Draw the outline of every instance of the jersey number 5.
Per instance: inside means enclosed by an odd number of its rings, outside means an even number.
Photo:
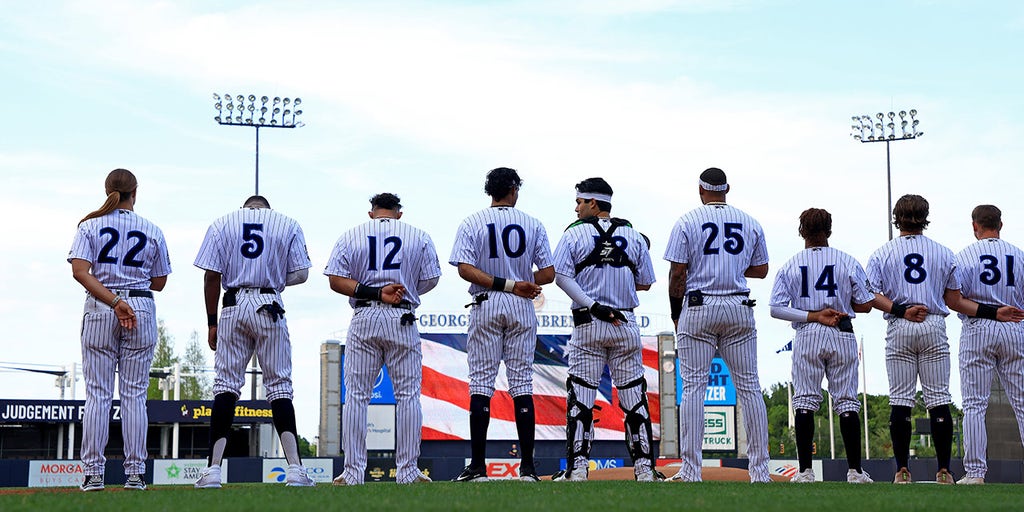
[[[243,223],[242,237],[245,242],[240,246],[240,251],[243,257],[250,259],[254,259],[260,256],[264,249],[264,240],[260,233],[263,231],[263,223]]]

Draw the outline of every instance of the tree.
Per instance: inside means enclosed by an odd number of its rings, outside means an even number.
[[[191,334],[181,366],[181,372],[196,375],[182,378],[180,389],[180,396],[182,400],[200,400],[212,398],[212,385],[209,378],[205,373],[207,363],[205,352],[205,342],[201,344],[198,332],[194,330]]]
[[[316,453],[317,445],[309,442],[309,441],[300,435],[296,435],[297,446],[299,453],[300,457],[315,457]]]
[[[151,368],[158,368],[162,369],[171,367],[180,360],[175,354],[173,337],[168,333],[164,321],[158,318],[158,339]],[[163,399],[163,392],[159,386],[161,379],[150,377],[147,393],[147,399]]]

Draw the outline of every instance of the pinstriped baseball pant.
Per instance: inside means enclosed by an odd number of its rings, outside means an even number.
[[[891,319],[887,325],[886,344],[886,366],[890,388],[890,404],[894,406],[914,407],[918,377],[920,378],[925,406],[929,409],[953,402],[949,391],[950,369],[950,359],[949,346],[945,330],[945,317],[941,315],[928,315],[925,321],[919,323],[901,319]]]
[[[355,309],[348,332],[343,370],[346,390],[345,403],[343,410],[343,435],[342,440],[345,457],[344,478],[350,484],[363,484],[367,458],[366,442],[367,424],[367,410],[373,391],[373,387],[383,365],[387,365],[393,386],[396,400],[396,482],[409,483],[419,476],[418,461],[420,450],[422,422],[421,402],[422,360],[421,342],[416,324],[401,325],[400,317],[410,311],[397,308],[372,306]]]
[[[856,396],[858,384],[858,354],[855,335],[851,333],[844,333],[833,327],[829,327],[815,322],[801,325],[796,331],[792,355],[792,379],[794,383],[793,409],[819,410],[822,400],[821,386],[823,377],[828,378],[828,389],[834,400],[833,405],[835,411],[840,414],[861,409]]]
[[[704,402],[710,371],[710,366],[716,352],[720,353],[728,366],[736,387],[739,404],[743,408],[744,424],[748,439],[749,474],[752,481],[769,481],[767,414],[758,376],[756,331],[752,308],[741,304],[745,296],[712,296],[704,295],[704,306],[686,307],[678,324],[677,349],[683,383],[683,396],[679,412],[680,417],[682,462],[679,475],[686,481],[701,481],[701,466],[704,426]]]
[[[284,305],[279,294],[261,294],[258,289],[245,288],[238,291],[236,295],[237,305],[222,308],[218,328],[218,347],[214,353],[216,374],[213,389],[214,396],[228,391],[238,397],[244,383],[246,367],[255,352],[262,374],[268,403],[281,398],[293,399],[291,346],[286,317],[281,317],[275,322],[270,314],[257,311],[261,307],[274,301]]]
[[[1005,390],[1015,415],[1022,440],[1024,440],[1024,324],[1004,323],[986,319],[968,318],[963,323],[960,348],[960,368],[963,397],[965,454],[963,463],[967,476],[984,478],[987,471],[987,431],[985,419],[990,396],[993,373],[997,374]]]
[[[617,326],[597,319],[574,328],[566,349],[566,356],[569,364],[568,373],[582,379],[592,386],[598,386],[606,363],[614,385],[621,386],[644,376],[642,357],[642,344],[638,327],[633,312],[623,312],[629,322]]]
[[[149,373],[157,340],[157,324],[153,299],[142,297],[123,297],[135,311],[137,323],[135,329],[127,330],[121,327],[111,307],[89,295],[85,304],[82,327],[83,374],[86,386],[86,401],[83,422],[83,431],[81,455],[86,475],[103,475],[105,466],[104,451],[109,438],[109,420],[116,372],[122,418],[121,425],[124,442],[124,474],[144,474],[145,470],[148,418],[146,400]]]
[[[471,307],[467,343],[467,354],[470,384],[470,394],[492,396],[500,362],[504,359],[509,387],[509,393],[514,397],[532,394],[533,357],[536,345],[537,319],[532,301],[512,294],[492,291],[488,293],[489,299]]]

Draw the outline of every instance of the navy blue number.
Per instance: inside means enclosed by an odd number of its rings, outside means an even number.
[[[927,271],[923,266],[924,262],[924,258],[921,254],[911,253],[905,256],[904,261],[906,268],[904,272],[904,277],[907,282],[913,284],[920,284],[927,278]]]
[[[397,255],[402,245],[401,239],[396,236],[391,236],[384,239],[384,246],[386,250],[389,244],[392,247],[387,252],[383,260],[381,270],[394,270],[400,268],[401,262],[394,262],[394,259]],[[369,251],[368,258],[368,270],[377,270],[377,236],[368,236]]]
[[[123,261],[123,265],[131,267],[142,267],[144,262],[136,258],[145,247],[147,243],[147,238],[145,234],[139,231],[128,231],[127,238],[136,240],[136,243],[126,252]]]
[[[724,235],[725,241],[722,245],[726,252],[734,255],[738,255],[743,251],[745,244],[741,232],[744,226],[740,223],[724,223]],[[709,231],[709,234],[703,248],[703,254],[708,255],[719,254],[719,248],[714,246],[720,230],[716,224],[709,222],[702,225],[702,230]]]
[[[834,272],[834,265],[826,265],[823,269],[814,285],[814,289],[827,292],[827,297],[835,297],[838,286],[835,281]],[[808,266],[800,266],[801,274],[801,297],[809,297]]]
[[[995,285],[1001,280],[1002,274],[998,268],[998,258],[990,255],[983,255],[979,258],[985,270],[979,276],[980,281],[986,285]],[[1015,275],[1013,270],[1014,262],[1014,257],[1011,255],[1006,255],[1006,260],[1007,286],[1015,286]]]
[[[808,266],[800,266],[801,278],[801,297],[809,297],[808,274]]]
[[[525,229],[521,226],[516,224],[510,224],[503,229],[501,234],[502,246],[506,255],[511,258],[518,258],[524,254],[526,247]],[[495,223],[487,224],[488,232],[489,258],[498,258],[498,248],[496,228]],[[518,246],[513,250],[511,236],[514,231],[518,236]]]
[[[259,234],[263,229],[263,223],[244,223],[242,237],[245,242],[241,246],[240,250],[242,255],[249,259],[254,259],[260,256],[264,249],[264,242],[263,237]]]
[[[111,227],[104,227],[99,232],[100,236],[108,235],[111,237],[104,246],[103,246],[97,259],[97,263],[110,264],[116,264],[118,260],[115,256],[111,256],[110,252],[116,245],[120,237],[119,232],[115,229]]]

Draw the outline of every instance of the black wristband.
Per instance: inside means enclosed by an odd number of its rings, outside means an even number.
[[[357,299],[372,300],[381,300],[383,287],[373,287],[364,285],[358,282],[352,297]]]
[[[218,323],[218,316],[215,312],[214,314],[208,314],[207,317],[208,323],[208,327],[216,327]]]
[[[890,313],[894,316],[898,318],[904,318],[908,307],[904,304],[897,303],[893,302]]]
[[[997,315],[998,307],[992,305],[984,304],[979,304],[975,317],[993,320],[997,320]]]
[[[493,281],[491,288],[493,290],[500,291],[504,291],[507,280],[505,278],[494,276]]]
[[[683,304],[683,297],[677,297],[669,296],[670,308],[670,315],[672,320],[677,320],[680,318]]]

